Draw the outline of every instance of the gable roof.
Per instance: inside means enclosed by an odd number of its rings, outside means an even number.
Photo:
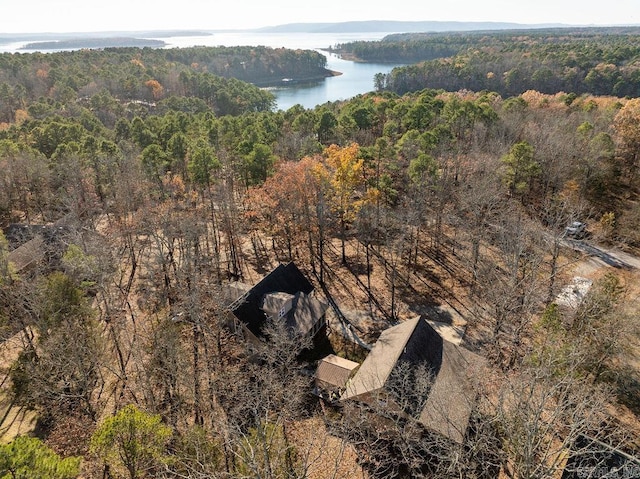
[[[263,296],[261,304],[261,310],[271,317],[275,316],[276,317],[281,316],[283,311],[287,311],[291,309],[296,295],[283,292],[269,292]]]
[[[348,384],[342,399],[366,399],[366,395],[390,388],[389,379],[404,364],[413,367],[426,366],[433,378],[422,406],[414,417],[426,427],[460,443],[463,440],[476,396],[470,380],[470,375],[474,369],[483,364],[484,360],[477,355],[459,346],[445,340],[431,327],[425,319],[419,317],[401,323],[384,331],[354,377]]]
[[[18,224],[14,223],[9,225],[3,232],[9,244],[10,251],[8,257],[9,261],[14,265],[15,271],[19,273],[39,263],[48,263],[48,267],[56,267],[61,259],[69,244],[71,230],[62,224],[42,225]]]
[[[231,304],[229,308],[235,317],[244,323],[251,332],[257,337],[261,336],[261,329],[267,317],[262,308],[263,300],[264,296],[270,293],[286,293],[290,295],[295,295],[300,292],[309,295],[314,289],[312,285],[302,272],[298,269],[294,263],[288,263],[279,265],[243,295]]]
[[[360,365],[356,362],[331,354],[322,359],[318,364],[315,376],[317,382],[330,387],[343,388],[353,373]]]
[[[345,399],[376,391],[384,388],[393,372],[401,362],[407,362],[414,365],[426,364],[435,376],[441,367],[442,361],[443,339],[424,319],[417,317],[387,329],[382,333],[360,368],[357,375],[349,385],[345,394]]]
[[[287,327],[303,335],[308,334],[313,328],[320,318],[324,316],[329,306],[328,304],[320,301],[300,291],[294,298],[293,306],[292,310],[288,312],[286,321]]]
[[[472,411],[476,400],[476,392],[470,380],[476,367],[484,361],[477,355],[448,341],[443,341],[443,355],[441,367],[431,387],[426,403],[419,416],[419,421],[429,428],[459,443],[463,442]]]
[[[401,323],[382,332],[372,349],[365,359],[357,373],[347,386],[343,399],[355,398],[364,394],[374,392],[382,389],[391,375],[405,349],[419,322],[419,317]]]
[[[44,239],[41,235],[37,235],[8,254],[8,259],[13,265],[16,272],[20,272],[28,267],[41,261],[45,258],[45,246]]]

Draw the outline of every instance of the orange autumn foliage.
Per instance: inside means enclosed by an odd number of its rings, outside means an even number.
[[[145,82],[145,86],[151,90],[154,99],[157,100],[161,98],[163,94],[164,89],[162,85],[156,80],[152,79]]]

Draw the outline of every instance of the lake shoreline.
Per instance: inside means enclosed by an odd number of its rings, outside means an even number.
[[[120,37],[113,37],[109,38],[98,38],[94,39],[88,38],[83,38],[63,40],[41,41],[31,42],[24,45],[18,50],[28,52],[47,51],[73,50],[82,49],[99,49],[123,47],[145,48],[143,47],[160,48],[166,47],[167,43],[161,40],[140,38]]]
[[[343,72],[332,70],[326,70],[327,73],[322,75],[317,75],[305,77],[300,77],[284,78],[275,80],[271,80],[259,82],[251,81],[252,84],[261,88],[294,86],[293,85],[309,83],[319,82],[326,79],[343,75]]]
[[[384,35],[379,32],[368,32],[344,34],[340,33],[321,33],[307,34],[279,33],[217,32],[213,34],[202,32],[194,36],[173,32],[178,36],[171,36],[166,33],[149,38],[164,41],[164,49],[216,46],[258,46],[319,51],[328,58],[325,66],[316,70],[303,73],[298,77],[290,73],[282,73],[278,76],[271,75],[242,79],[260,88],[265,88],[272,91],[276,99],[276,109],[286,110],[295,105],[300,105],[306,108],[313,108],[318,105],[350,98],[374,90],[374,76],[379,73],[388,73],[396,64],[379,64],[348,60],[336,54],[332,46],[353,41],[371,41],[380,40]],[[6,38],[4,43],[0,42],[0,53],[33,53],[20,49],[28,42],[33,43],[40,40],[71,39],[69,35],[40,34],[31,36],[22,35],[18,38]],[[123,37],[140,38],[139,32],[121,32]],[[74,34],[76,40],[86,35]],[[108,37],[120,36],[117,31]],[[292,81],[283,81],[286,77]],[[100,36],[105,37],[104,32]]]

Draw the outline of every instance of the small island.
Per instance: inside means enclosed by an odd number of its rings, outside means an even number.
[[[109,38],[81,38],[60,40],[33,42],[24,45],[20,50],[32,50],[30,51],[81,49],[100,49],[114,47],[145,47],[160,48],[167,45],[165,41],[152,39],[127,37],[111,37]]]

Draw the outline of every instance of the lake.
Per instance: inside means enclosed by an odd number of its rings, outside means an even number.
[[[360,63],[341,59],[336,55],[325,51],[333,45],[353,41],[364,41],[379,40],[390,33],[377,32],[336,34],[320,33],[268,33],[246,32],[216,32],[211,35],[201,36],[155,37],[167,43],[166,48],[180,48],[192,46],[241,46],[246,45],[271,47],[275,48],[306,49],[318,50],[327,57],[327,68],[343,74],[314,82],[297,83],[269,88],[276,98],[277,109],[286,110],[297,104],[309,108],[332,101],[345,100],[374,89],[374,77],[376,73],[387,73],[400,64],[382,64]],[[19,49],[30,40],[0,44],[0,52],[27,52]]]
[[[270,89],[277,99],[277,105],[279,109],[285,110],[298,103],[306,108],[312,108],[320,104],[333,101],[348,99],[360,94],[374,90],[374,77],[376,73],[388,73],[396,65],[359,63],[343,60],[333,54],[322,52],[327,58],[327,68],[343,73],[341,75],[327,78],[320,81],[309,83],[302,83],[289,86],[280,86]]]
[[[157,38],[166,41],[168,48],[199,45],[212,46],[236,46],[249,45],[279,48],[318,50],[327,57],[327,68],[343,74],[314,82],[297,83],[270,88],[271,92],[276,96],[277,108],[285,110],[297,104],[309,109],[327,102],[347,99],[374,90],[374,77],[376,73],[387,73],[400,64],[380,64],[362,63],[344,60],[325,50],[337,44],[353,41],[369,41],[382,39],[387,33],[376,32],[341,34],[313,33],[266,33],[244,32],[224,32],[206,36]]]

